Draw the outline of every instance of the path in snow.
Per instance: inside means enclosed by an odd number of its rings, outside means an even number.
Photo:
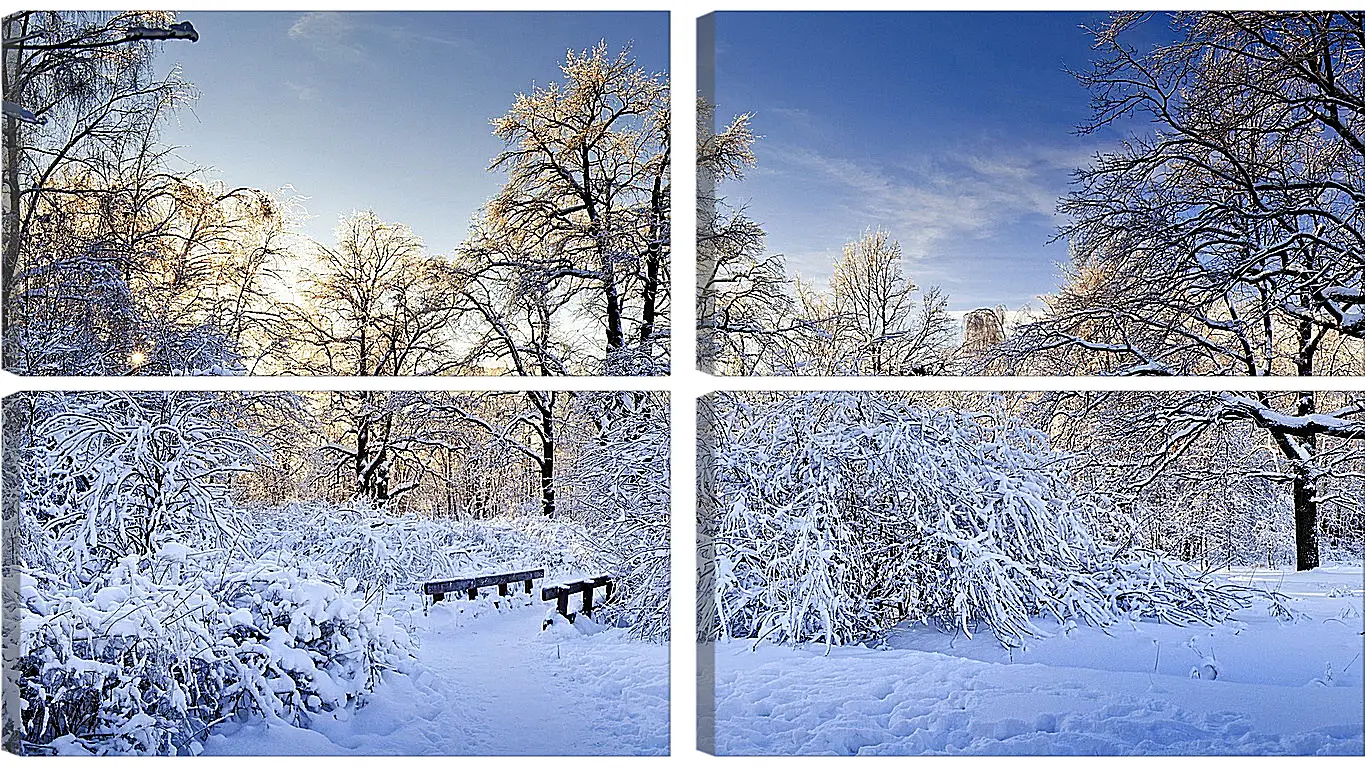
[[[716,645],[716,752],[722,754],[1358,754],[1365,750],[1365,684],[1362,677],[1362,569],[1328,568],[1304,574],[1275,574],[1273,586],[1291,595],[1293,608],[1308,615],[1288,624],[1267,616],[1264,604],[1247,609],[1220,627],[1176,627],[1143,622],[1111,627],[1112,637],[1088,626],[1031,642],[1026,650],[1009,652],[984,633],[970,640],[922,627],[905,627],[891,634],[883,648],[785,648],[732,641]],[[1218,679],[1190,676],[1208,654],[1216,658]]]
[[[573,627],[562,621],[543,633],[544,604],[518,595],[510,608],[495,609],[488,596],[472,603],[453,599],[434,606],[429,616],[419,618],[420,664],[407,675],[389,674],[359,711],[315,720],[307,730],[278,724],[253,723],[234,732],[209,737],[206,754],[653,755],[668,753],[668,647],[630,640],[622,630],[602,628],[582,618]]]

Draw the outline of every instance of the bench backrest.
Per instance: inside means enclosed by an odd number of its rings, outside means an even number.
[[[423,584],[423,593],[428,595],[460,592],[482,587],[493,586],[544,578],[544,569],[534,569],[519,572],[471,577],[427,582]]]

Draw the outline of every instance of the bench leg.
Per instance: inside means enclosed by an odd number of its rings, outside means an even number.
[[[559,613],[567,618],[569,613],[568,608],[568,599],[569,597],[567,593],[561,593],[558,595],[556,608],[558,613]]]
[[[604,600],[609,603],[613,594],[614,586],[613,582],[607,581],[605,585],[605,596]]]
[[[593,586],[588,586],[583,592],[582,612],[586,615],[590,617],[592,613]]]
[[[438,602],[441,602],[444,598],[444,593],[434,593],[432,596],[433,601],[433,605]]]
[[[469,600],[474,600],[477,598],[478,588],[471,588],[467,590],[467,595]]]
[[[504,597],[508,596],[508,587],[506,583],[502,583],[498,585],[498,594],[500,597]]]
[[[525,589],[526,594],[531,594],[532,590],[532,579],[528,579],[524,581]]]

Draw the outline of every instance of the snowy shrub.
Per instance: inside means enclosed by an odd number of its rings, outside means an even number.
[[[21,733],[6,733],[6,746],[18,752],[85,751],[102,754],[195,754],[212,726],[225,718],[255,715],[306,726],[308,715],[354,704],[378,681],[381,671],[400,666],[412,653],[407,633],[366,605],[349,582],[342,586],[321,573],[187,554],[185,547],[169,545],[153,556],[128,555],[105,573],[81,585],[52,574],[32,573],[22,576],[18,659]]]
[[[116,393],[53,394],[51,402],[42,404],[49,415],[36,425],[27,458],[37,470],[25,490],[25,500],[71,566],[98,570],[103,564],[130,554],[147,555],[169,540],[219,547],[240,537],[239,523],[233,515],[231,479],[265,458],[261,441],[232,426],[235,415],[230,399],[211,393],[169,392]]]
[[[278,508],[257,510],[252,516],[257,527],[251,537],[250,549],[261,559],[289,563],[327,563],[342,579],[355,579],[363,591],[381,594],[413,591],[424,581],[454,576],[524,568],[545,568],[550,576],[591,569],[601,565],[589,547],[589,539],[582,527],[570,522],[547,520],[541,516],[509,517],[475,521],[455,521],[414,516],[398,516],[359,502],[344,506],[321,504],[291,504]]]
[[[710,633],[796,642],[846,643],[864,640],[904,619],[933,622],[969,633],[984,624],[1007,645],[1039,632],[1030,619],[1042,615],[1103,625],[1124,617],[1144,616],[1173,621],[1213,621],[1247,604],[1243,591],[1214,583],[1187,566],[1141,551],[1116,548],[1097,541],[1091,529],[1102,511],[1070,487],[1066,456],[1050,449],[1045,435],[983,414],[914,408],[890,395],[873,393],[820,393],[761,397],[755,406],[725,396],[715,401],[710,478],[703,501],[714,542],[714,568]]]
[[[1101,609],[1096,623],[1108,623],[1108,617],[1147,618],[1178,625],[1209,624],[1249,605],[1251,595],[1257,594],[1270,599],[1273,607],[1282,600],[1283,596],[1224,583],[1214,584],[1203,572],[1184,562],[1139,549],[1106,549],[1103,557],[1093,563],[1094,573],[1091,583],[1086,585],[1092,599]]]
[[[602,609],[603,620],[628,626],[632,635],[658,643],[669,640],[670,553],[670,456],[667,402],[657,393],[590,393],[580,396],[598,415],[597,437],[584,441],[564,485],[576,511],[581,515],[616,584],[613,598]]]

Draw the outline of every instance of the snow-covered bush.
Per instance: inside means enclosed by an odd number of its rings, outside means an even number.
[[[19,733],[6,733],[6,747],[18,752],[83,751],[104,754],[194,754],[212,726],[224,718],[254,715],[305,725],[310,714],[355,704],[378,680],[382,670],[401,667],[412,652],[407,632],[366,604],[351,581],[341,585],[327,574],[228,559],[221,553],[191,556],[183,546],[169,544],[152,556],[127,555],[108,571],[84,584],[58,574],[24,573],[16,614],[19,620]]]
[[[546,519],[538,515],[466,521],[395,515],[360,502],[344,505],[291,503],[278,508],[255,510],[251,516],[255,526],[248,546],[260,560],[287,563],[327,563],[341,579],[354,579],[362,590],[374,594],[410,592],[423,581],[502,569],[545,568],[549,577],[601,567],[584,527],[571,522]]]
[[[708,575],[715,616],[705,617],[710,634],[838,644],[866,639],[902,620],[930,621],[970,633],[983,624],[1007,644],[1040,632],[1030,619],[1042,615],[1103,625],[1124,617],[1147,616],[1165,620],[1213,621],[1246,604],[1242,591],[1207,579],[1189,567],[1137,549],[1122,549],[1097,541],[1091,528],[1103,511],[1070,487],[1067,456],[1050,449],[1046,435],[989,415],[915,408],[893,395],[874,393],[818,393],[793,395],[758,395],[753,405],[731,395],[714,399],[709,476],[702,502],[714,543],[714,573]]]
[[[597,413],[596,435],[579,445],[573,468],[563,484],[571,505],[582,517],[617,585],[613,598],[602,608],[603,619],[629,627],[632,635],[658,643],[669,640],[670,553],[670,455],[667,402],[660,393],[591,393],[581,396],[586,410]]]
[[[237,416],[231,399],[214,393],[176,392],[57,393],[38,404],[46,414],[34,427],[26,458],[35,469],[24,492],[24,500],[70,566],[99,570],[104,564],[131,554],[146,555],[173,541],[199,546],[225,546],[241,537],[240,524],[233,514],[231,479],[265,458],[262,442],[233,425]]]
[[[233,396],[208,393],[142,392],[134,393],[44,393],[6,401],[7,467],[18,456],[20,470],[6,474],[8,497],[6,583],[22,585],[7,606],[7,658],[16,659],[7,675],[23,704],[7,708],[5,743],[14,751],[193,752],[212,724],[228,714],[255,714],[301,722],[308,713],[347,705],[406,653],[406,633],[368,608],[350,585],[321,569],[257,563],[248,553],[249,527],[234,499],[233,479],[264,458],[261,442],[238,426],[244,413]]]

